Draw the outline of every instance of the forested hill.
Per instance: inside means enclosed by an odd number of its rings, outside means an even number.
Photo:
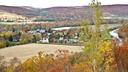
[[[88,6],[82,6],[66,7],[59,7],[43,8],[36,8],[24,6],[20,7],[21,6],[8,6],[0,5],[0,12],[4,12],[16,14],[31,18],[31,17],[35,17],[40,16],[44,18],[51,18],[60,19],[58,18],[65,19],[81,19],[89,16],[90,14],[90,12],[88,11],[90,11]],[[126,4],[117,4],[115,5],[103,5],[102,8],[104,16],[116,16],[127,17],[128,15],[128,5]]]

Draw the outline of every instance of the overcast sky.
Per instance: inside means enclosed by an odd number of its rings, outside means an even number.
[[[45,8],[59,6],[79,6],[88,5],[88,3],[92,0],[0,0],[0,5],[16,6],[29,6],[41,8]],[[99,0],[101,3],[105,5],[110,4],[128,4],[128,0]]]

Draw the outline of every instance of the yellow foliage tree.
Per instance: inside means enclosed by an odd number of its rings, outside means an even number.
[[[89,4],[92,10],[93,20],[94,26],[96,27],[91,28],[93,27],[90,27],[88,23],[83,23],[81,27],[81,39],[84,44],[85,48],[84,47],[85,55],[86,55],[88,59],[88,63],[92,66],[92,71],[95,72],[111,72],[110,69],[110,67],[109,66],[112,61],[112,48],[111,41],[108,39],[110,38],[107,28],[104,28],[104,31],[101,31],[102,15],[101,7],[101,3],[96,0],[97,1],[93,0],[91,0],[93,1]]]

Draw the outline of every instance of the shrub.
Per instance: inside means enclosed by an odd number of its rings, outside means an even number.
[[[7,63],[4,61],[4,56],[1,56],[0,54],[0,71],[3,72],[4,72],[4,71],[6,68],[5,64]]]
[[[9,46],[11,46],[20,45],[20,42],[9,42]]]
[[[76,53],[72,55],[72,52],[70,55],[69,52],[66,50],[59,50],[58,49],[57,54],[56,56],[52,54],[44,54],[41,52],[39,52],[38,56],[35,56],[27,60],[23,63],[18,65],[18,66],[15,67],[11,65],[8,68],[7,66],[6,72],[12,71],[13,72],[92,72],[90,68],[90,67],[86,61],[86,59],[83,54],[84,53]]]
[[[118,68],[119,72],[128,72],[128,41],[126,41],[121,44],[123,45],[118,45],[118,43],[115,44],[114,52],[115,54],[115,58]]]
[[[119,37],[123,40],[121,42],[116,40],[114,41],[115,45],[114,48],[115,60],[117,64],[119,72],[128,72],[128,61],[127,63],[128,59],[128,25],[126,24],[122,26],[121,26],[118,31]]]
[[[6,47],[6,42],[0,42],[0,48],[2,48]]]

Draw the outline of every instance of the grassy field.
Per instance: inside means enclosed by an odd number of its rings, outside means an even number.
[[[41,51],[45,53],[46,54],[56,54],[56,51],[59,49],[64,50],[68,50],[70,52],[81,52],[82,50],[82,46],[74,46],[60,45],[45,44],[28,44],[24,45],[20,45],[11,47],[3,48],[5,49],[0,49],[0,55],[5,56],[6,61],[7,60],[11,59],[15,57],[19,58],[22,62],[23,61],[27,59],[32,57],[33,56],[37,55],[39,51],[40,52]]]

